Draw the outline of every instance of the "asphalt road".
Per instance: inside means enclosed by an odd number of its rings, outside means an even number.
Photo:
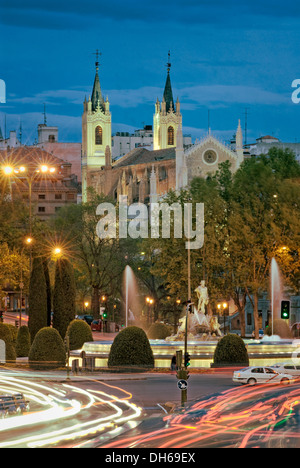
[[[144,373],[142,374],[102,374],[98,374],[95,378],[95,382],[89,381],[89,387],[99,386],[99,381],[120,388],[132,394],[132,402],[146,410],[153,410],[158,408],[158,404],[163,405],[168,402],[181,405],[181,392],[177,385],[176,373]],[[232,375],[233,371],[209,370],[202,373],[190,373],[187,392],[188,403],[196,399],[204,397],[215,393],[219,393],[237,386],[232,380]],[[81,384],[79,381],[76,385],[85,386],[84,380]]]

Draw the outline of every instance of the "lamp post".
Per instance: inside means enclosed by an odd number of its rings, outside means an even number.
[[[226,328],[225,326],[226,322],[225,315],[226,317],[226,312],[228,308],[228,303],[226,302],[221,302],[223,303],[218,303],[217,306],[219,312],[223,310],[223,315],[224,331],[224,336],[226,333]]]
[[[20,284],[20,307],[19,318],[20,328],[22,324],[22,311],[23,293],[24,284],[23,281],[23,267],[22,258],[21,260],[21,265]],[[30,246],[33,241],[32,237],[27,237],[25,240],[25,244],[22,249],[21,253],[21,257],[23,256],[24,250],[27,247],[25,246]]]

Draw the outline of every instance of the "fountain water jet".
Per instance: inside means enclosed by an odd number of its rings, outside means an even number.
[[[124,271],[124,281],[123,279],[125,294],[125,325],[127,328],[129,320],[136,321],[136,317],[139,311],[139,303],[136,278],[133,271],[131,267],[127,265]]]
[[[282,281],[280,271],[277,263],[275,259],[276,258],[272,258],[271,265],[271,304],[272,310],[272,336],[274,333],[274,318],[280,318],[280,305],[283,298],[283,292]]]

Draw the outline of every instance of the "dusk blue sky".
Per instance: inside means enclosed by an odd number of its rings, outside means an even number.
[[[292,81],[300,78],[300,2],[288,0],[226,0],[175,0],[129,1],[75,0],[2,0],[0,6],[1,43],[0,48],[0,78],[6,81],[7,103],[0,105],[0,126],[4,134],[5,114],[7,131],[18,130],[21,120],[23,129],[23,143],[32,144],[37,136],[37,125],[43,122],[43,107],[46,103],[47,124],[59,126],[59,141],[81,142],[81,119],[84,97],[91,95],[95,72],[95,49],[101,50],[100,82],[104,96],[109,96],[113,131],[130,131],[153,123],[154,104],[157,98],[162,99],[169,49],[171,53],[171,78],[174,98],[180,97],[184,133],[200,138],[207,132],[209,109],[212,133],[227,142],[236,130],[239,118],[245,126],[245,108],[248,108],[248,143],[263,135],[271,134],[286,142],[300,141],[300,105],[292,103]]]

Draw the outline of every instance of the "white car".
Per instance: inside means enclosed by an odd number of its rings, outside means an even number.
[[[300,377],[300,365],[298,365],[291,363],[279,363],[271,366],[276,372],[281,373],[288,373],[294,376],[294,378],[296,377]]]
[[[233,373],[233,382],[244,384],[253,385],[263,383],[291,383],[294,379],[293,375],[284,373],[280,373],[272,367],[263,367],[253,366],[246,368],[242,369]]]

